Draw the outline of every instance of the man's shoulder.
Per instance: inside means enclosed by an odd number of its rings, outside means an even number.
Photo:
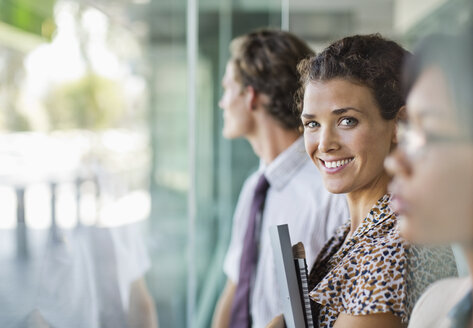
[[[337,197],[337,196],[329,192],[325,187],[323,182],[322,177],[319,171],[315,166],[310,159],[307,159],[299,168],[290,181],[291,186],[292,186],[299,190],[303,193],[307,195],[305,198],[312,196],[314,196],[318,198]]]
[[[291,204],[287,209],[294,210],[299,213],[298,222],[306,220],[314,221],[315,216],[329,217],[340,216],[339,224],[348,216],[347,212],[346,197],[342,194],[335,194],[331,193],[326,189],[321,176],[318,170],[309,158],[305,163],[299,167],[297,173],[294,174],[282,191],[281,196],[286,197]]]
[[[317,185],[323,186],[322,178],[318,170],[309,158],[305,158],[299,167],[290,181],[304,182],[304,184],[313,184],[315,181]]]

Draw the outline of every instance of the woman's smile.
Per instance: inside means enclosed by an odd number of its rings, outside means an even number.
[[[339,172],[346,168],[354,159],[353,157],[349,157],[351,158],[333,159],[326,159],[324,160],[319,158],[319,160],[325,172],[329,174],[334,174]]]

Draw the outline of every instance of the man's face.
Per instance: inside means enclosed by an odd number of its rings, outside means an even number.
[[[219,106],[223,109],[223,114],[224,124],[222,133],[225,138],[232,139],[247,136],[253,128],[254,123],[253,119],[251,106],[247,93],[241,84],[236,80],[233,63],[230,60],[227,64],[225,73],[222,80],[222,84],[224,91],[222,96],[219,102]]]

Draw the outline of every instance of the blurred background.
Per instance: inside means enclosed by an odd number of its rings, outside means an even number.
[[[225,281],[222,270],[222,262],[229,242],[233,210],[243,181],[257,166],[257,160],[247,141],[227,141],[221,137],[222,117],[217,102],[222,92],[220,82],[229,54],[228,44],[234,37],[260,27],[284,28],[303,38],[318,52],[335,39],[348,35],[378,32],[401,43],[409,49],[420,37],[435,31],[454,31],[471,19],[471,0],[82,0],[0,0],[0,235],[0,260],[4,269],[27,261],[38,264],[19,270],[30,272],[28,277],[18,277],[18,271],[3,269],[0,302],[13,298],[45,269],[43,247],[51,240],[65,240],[70,232],[85,227],[117,228],[139,225],[138,238],[144,243],[149,261],[145,276],[149,291],[158,312],[160,327],[209,327],[215,303]],[[1,327],[8,327],[8,320],[0,314]],[[39,289],[32,284],[32,296]],[[13,275],[19,281],[10,285]],[[52,263],[51,272],[59,269]]]

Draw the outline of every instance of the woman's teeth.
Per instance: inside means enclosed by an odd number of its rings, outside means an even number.
[[[347,164],[353,160],[353,158],[349,158],[351,159],[346,159],[338,161],[324,161],[324,163],[325,167],[330,168],[334,168],[342,166]]]

